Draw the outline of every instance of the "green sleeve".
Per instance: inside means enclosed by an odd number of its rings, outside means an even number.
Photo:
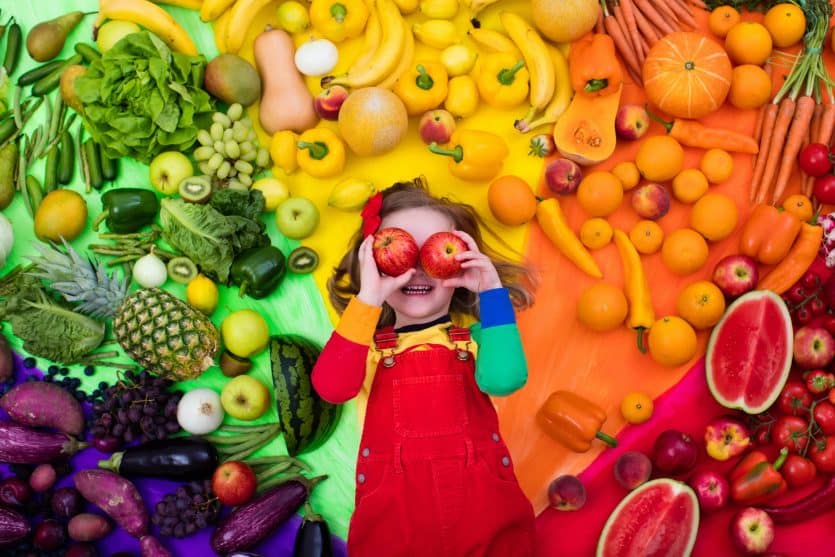
[[[519,331],[515,323],[494,326],[482,329],[479,322],[471,327],[473,338],[478,345],[478,355],[475,367],[475,379],[480,389],[487,394],[494,396],[506,396],[521,388],[527,381],[527,364]]]

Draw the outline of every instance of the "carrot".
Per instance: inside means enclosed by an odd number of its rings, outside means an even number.
[[[753,138],[760,146],[762,149],[762,130],[763,126],[764,118],[768,104],[769,103],[762,105],[758,111],[757,116],[755,123]],[[752,156],[752,166],[756,167],[756,164],[759,151]]]
[[[803,95],[797,99],[790,130],[787,138],[784,143],[784,147],[773,195],[773,203],[778,202],[786,188],[793,169],[804,138],[808,135],[810,125],[816,105],[815,99],[811,96]]]
[[[648,53],[651,47],[648,39],[644,35],[640,35],[640,40],[642,56],[641,55],[642,65],[645,60]]]
[[[612,39],[621,55],[627,67],[631,74],[640,75],[640,66],[631,47],[627,42],[622,30],[613,16],[608,15],[603,18],[604,26],[607,32]],[[640,83],[639,79],[636,83]]]
[[[678,24],[678,18],[669,5],[668,2],[655,2],[654,4],[655,8],[659,11],[666,21],[670,22],[671,25],[674,29]]]
[[[675,28],[667,21],[664,18],[657,10],[650,6],[647,0],[635,0],[635,4],[649,23],[653,25],[662,37],[670,33],[675,32]]]
[[[660,40],[661,36],[652,24],[645,17],[642,12],[638,9],[636,3],[634,13],[636,22],[641,32],[642,36],[645,36],[650,45],[653,45]]]
[[[780,160],[780,156],[783,151],[789,131],[796,106],[795,100],[787,96],[782,99],[772,133],[772,137],[769,149],[765,156],[765,169],[758,187],[758,193],[756,202],[762,203],[771,189]]]
[[[809,126],[809,132],[807,136],[804,140],[804,147],[810,143],[815,141],[818,135],[822,117],[823,107],[822,103],[817,103],[814,108],[812,119]]]
[[[633,0],[620,0],[619,5],[622,9],[624,23],[629,35],[630,41],[639,59],[643,61],[643,57],[641,54],[641,33],[639,32],[635,15],[635,8],[633,4]]]
[[[623,13],[623,9],[619,3],[614,5],[612,12],[613,17],[625,40],[636,61],[638,61],[640,67],[640,59],[641,55],[640,50],[640,44],[635,44],[631,35],[627,22],[626,23]]]
[[[821,143],[829,146],[835,126],[835,104],[831,103],[823,105],[818,132],[814,137],[814,142]]]
[[[682,1],[676,0],[671,0],[671,1],[663,3],[676,13],[677,19],[693,29],[697,28],[697,24],[695,18],[689,5]]]
[[[707,6],[703,0],[689,0],[691,4],[692,4],[697,7],[706,11],[709,11],[707,7]]]
[[[598,14],[598,16],[597,21],[595,25],[595,32],[599,34],[604,32],[603,25],[603,13],[601,10]]]
[[[760,139],[760,145],[753,173],[749,200],[753,202],[757,198],[760,185],[768,157],[767,156],[771,146],[771,141],[778,112],[779,106],[773,103],[768,103],[764,113]]]

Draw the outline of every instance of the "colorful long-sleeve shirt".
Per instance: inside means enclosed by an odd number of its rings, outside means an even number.
[[[364,404],[373,381],[380,355],[377,350],[370,350],[381,311],[380,307],[368,305],[353,297],[346,308],[335,330],[326,344],[313,370],[312,377],[313,386],[322,398],[333,403],[343,403],[360,395],[360,416],[364,416]],[[480,293],[479,298],[481,321],[470,326],[474,346],[470,348],[476,357],[475,379],[481,391],[494,396],[505,396],[521,388],[527,380],[527,367],[520,335],[507,289],[499,288]],[[395,352],[433,344],[455,348],[445,332],[451,319],[447,316],[434,322],[398,329],[398,345]]]

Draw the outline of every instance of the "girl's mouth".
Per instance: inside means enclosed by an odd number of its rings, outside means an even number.
[[[405,295],[414,296],[421,296],[429,294],[432,291],[433,287],[429,285],[408,285],[400,289]]]

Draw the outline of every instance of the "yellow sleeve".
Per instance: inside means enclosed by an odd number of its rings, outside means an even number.
[[[370,346],[373,340],[376,327],[383,308],[366,304],[355,297],[353,297],[344,311],[336,328],[336,332],[344,338],[355,343]]]

